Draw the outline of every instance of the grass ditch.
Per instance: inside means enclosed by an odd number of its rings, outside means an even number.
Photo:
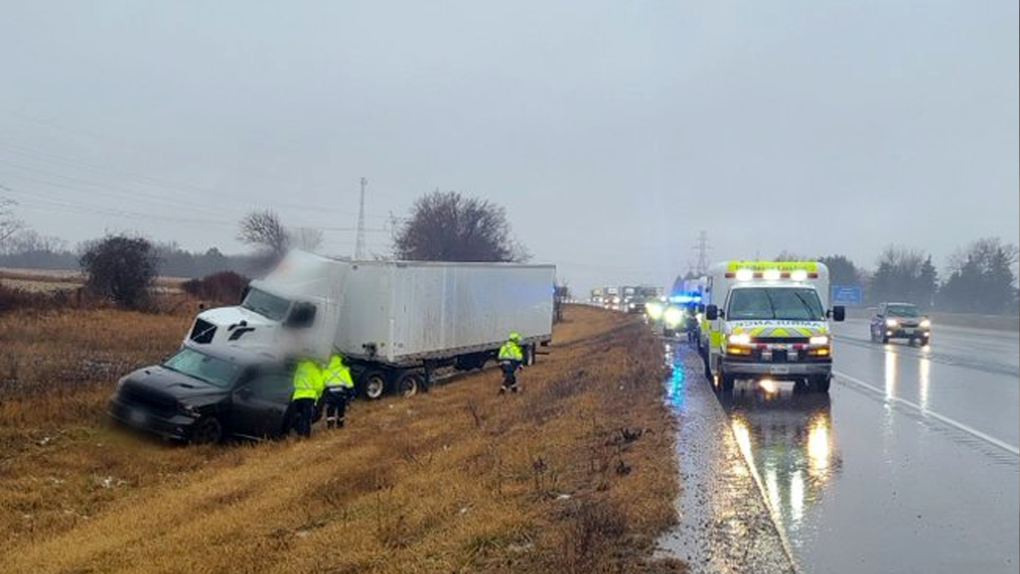
[[[0,529],[11,534],[0,545],[0,570],[5,572],[288,573],[598,573],[683,572],[682,564],[650,562],[656,536],[675,522],[674,503],[678,489],[671,418],[662,401],[663,365],[659,346],[649,331],[631,317],[570,305],[564,323],[557,325],[551,353],[521,375],[524,393],[498,397],[499,375],[495,370],[473,374],[409,400],[394,398],[352,405],[347,429],[328,432],[318,427],[311,440],[198,448],[173,447],[108,428],[100,411],[116,377],[134,365],[156,360],[177,346],[187,319],[107,310],[42,316],[10,327],[22,329],[11,352],[18,364],[16,390],[0,397],[0,478]],[[79,379],[67,375],[94,357],[107,357],[111,371],[93,370]],[[70,322],[83,329],[60,328]]]

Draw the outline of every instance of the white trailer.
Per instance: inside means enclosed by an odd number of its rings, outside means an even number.
[[[555,266],[490,263],[359,261],[329,258],[295,250],[265,279],[252,281],[240,305],[207,310],[198,315],[184,344],[199,348],[209,345],[241,347],[275,356],[306,355],[322,358],[339,351],[351,364],[359,387],[369,398],[376,398],[392,387],[410,395],[427,383],[431,369],[451,365],[461,369],[479,368],[493,356],[512,330],[519,333],[527,362],[533,362],[536,348],[551,341]]]

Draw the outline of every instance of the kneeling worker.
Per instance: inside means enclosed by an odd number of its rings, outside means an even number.
[[[354,390],[354,385],[349,368],[344,363],[342,357],[338,354],[333,354],[323,370],[325,389],[326,413],[326,428],[342,428],[344,424],[345,414],[347,403],[353,398]]]

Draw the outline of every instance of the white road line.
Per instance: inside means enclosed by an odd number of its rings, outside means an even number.
[[[1020,448],[998,439],[962,423],[931,410],[923,408],[917,404],[902,398],[887,395],[885,390],[845,373],[838,371],[833,372],[839,379],[844,379],[854,384],[867,389],[883,397],[886,401],[898,404],[914,409],[923,416],[932,418],[1011,453],[1020,457]]]

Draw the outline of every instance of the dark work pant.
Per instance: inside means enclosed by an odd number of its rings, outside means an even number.
[[[295,428],[299,435],[303,437],[310,437],[312,420],[315,408],[315,399],[308,398],[294,399],[292,402],[295,413]]]
[[[327,427],[334,419],[338,425],[342,425],[345,417],[345,412],[347,404],[350,398],[350,391],[344,387],[327,387],[324,397],[326,402],[326,411]]]
[[[504,360],[501,364],[503,372],[503,378],[501,390],[502,391],[510,390],[515,392],[518,390],[516,378],[516,373],[520,363],[517,361]]]

